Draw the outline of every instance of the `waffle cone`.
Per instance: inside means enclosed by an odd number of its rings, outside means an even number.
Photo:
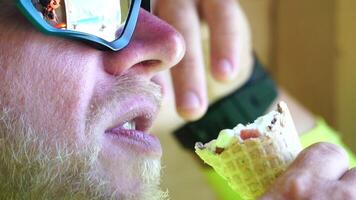
[[[279,134],[250,139],[240,142],[236,139],[230,147],[226,148],[222,153],[217,154],[207,149],[196,148],[196,152],[202,160],[214,168],[217,173],[227,180],[232,189],[236,191],[241,197],[247,200],[251,199],[255,199],[263,194],[278,176],[285,171],[288,166],[296,157],[301,150],[301,146],[293,123],[288,110],[286,110],[288,116],[285,116],[285,131]]]

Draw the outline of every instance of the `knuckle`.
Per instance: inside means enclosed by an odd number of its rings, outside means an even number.
[[[347,159],[348,157],[346,152],[340,147],[336,145],[329,143],[322,142],[314,145],[313,144],[311,148],[309,148],[314,150],[313,152],[319,156],[322,155],[336,156],[342,158]]]
[[[288,177],[288,178],[285,184],[286,184],[285,190],[284,191],[283,196],[289,199],[307,199],[307,198],[309,195],[309,190],[310,176],[306,174],[295,174],[293,175]]]

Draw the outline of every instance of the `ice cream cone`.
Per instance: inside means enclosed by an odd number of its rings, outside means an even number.
[[[261,134],[257,137],[241,140],[240,132],[229,139],[231,140],[222,144],[229,144],[224,147],[219,147],[217,140],[203,145],[201,143],[196,145],[196,152],[204,161],[215,169],[217,173],[227,180],[230,186],[244,199],[254,199],[263,194],[266,190],[280,174],[284,172],[289,165],[301,150],[301,147],[296,130],[288,109],[285,103],[281,102],[278,107],[278,113],[273,113],[279,117],[274,116],[272,125],[277,124],[274,128],[269,125],[265,127],[255,127],[255,125],[249,125],[245,127],[238,126],[239,131],[253,127],[257,128]],[[268,130],[263,134],[263,130]],[[266,122],[261,124],[265,126]],[[258,118],[255,122],[257,124]]]

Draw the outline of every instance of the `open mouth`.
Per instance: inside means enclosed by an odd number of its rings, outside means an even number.
[[[131,122],[127,122],[122,125],[122,128],[126,130],[136,130],[136,122],[134,121],[129,121]]]
[[[129,109],[127,109],[131,111],[121,114],[112,127],[108,128],[104,133],[110,138],[113,143],[115,143],[121,147],[125,146],[138,151],[141,153],[156,152],[160,152],[161,148],[160,143],[157,137],[153,135],[148,133],[151,126],[156,115],[158,108],[149,106],[145,107],[139,106],[138,107]]]
[[[153,121],[154,116],[156,112],[155,110],[148,108],[137,108],[129,112],[127,112],[120,116],[119,117],[112,127],[106,130],[107,131],[104,132],[109,133],[115,130],[130,131],[134,131],[147,132],[151,126]]]

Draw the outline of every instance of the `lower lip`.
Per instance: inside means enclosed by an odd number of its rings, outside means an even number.
[[[105,132],[112,140],[114,142],[121,146],[119,147],[129,148],[130,150],[137,151],[138,153],[150,155],[156,155],[161,156],[162,152],[161,145],[159,139],[155,136],[141,131],[133,130],[129,130],[121,128],[117,128]]]

